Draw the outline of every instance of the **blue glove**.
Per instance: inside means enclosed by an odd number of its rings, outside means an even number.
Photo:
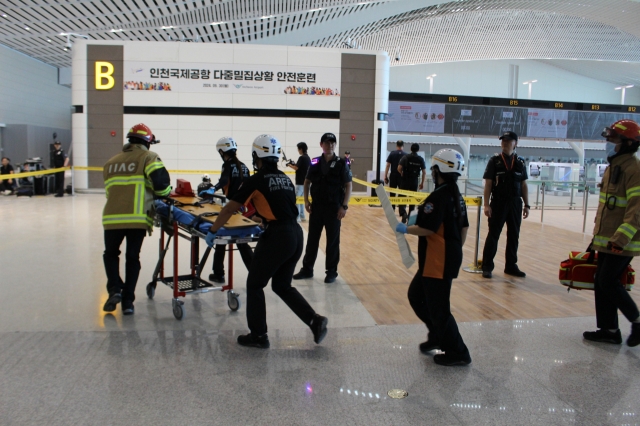
[[[209,232],[206,236],[205,240],[207,244],[209,247],[213,247],[214,245],[214,241],[216,238],[216,236],[217,232]]]
[[[213,188],[209,188],[208,190],[202,191],[197,195],[201,197],[201,198],[208,194],[208,195],[212,195],[214,194],[216,190],[215,187],[211,187]]]
[[[396,227],[396,232],[404,234],[408,233],[407,232],[407,225],[403,223],[398,223]]]

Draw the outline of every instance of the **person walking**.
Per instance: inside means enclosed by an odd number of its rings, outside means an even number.
[[[327,334],[328,318],[318,315],[299,292],[291,286],[292,276],[303,249],[303,236],[301,226],[296,222],[297,214],[295,190],[293,183],[278,167],[282,150],[279,142],[274,136],[265,134],[257,137],[254,141],[252,148],[253,163],[257,171],[242,183],[237,192],[222,210],[206,236],[207,245],[212,246],[218,231],[240,207],[252,201],[259,217],[263,219],[265,230],[258,240],[247,280],[247,320],[250,333],[238,336],[237,341],[239,345],[267,349],[270,345],[267,333],[266,311],[264,289],[270,280],[274,291],[301,320],[310,327],[316,344],[320,343]]]
[[[600,200],[596,215],[592,246],[597,252],[597,266],[594,285],[597,330],[584,332],[583,336],[586,340],[616,344],[622,344],[622,337],[618,322],[618,309],[631,323],[631,333],[627,340],[627,345],[633,347],[640,344],[640,313],[636,304],[619,280],[633,258],[640,255],[640,177],[640,161],[636,155],[640,144],[640,126],[634,120],[618,120],[601,133],[607,142],[607,156],[609,163],[602,180],[600,191]]]
[[[107,198],[102,217],[104,232],[105,251],[103,257],[107,279],[108,298],[103,307],[104,312],[113,312],[121,301],[123,315],[132,315],[134,311],[135,290],[141,267],[139,257],[143,241],[147,232],[151,234],[155,212],[153,201],[155,196],[168,196],[171,190],[169,174],[159,156],[149,150],[150,146],[158,142],[149,127],[141,123],[133,126],[127,134],[128,143],[123,146],[122,152],[108,160],[103,169],[103,175]],[[121,243],[127,239],[126,250],[125,281],[120,276],[119,259]]]
[[[431,163],[431,172],[436,188],[418,208],[418,215],[416,225],[407,227],[405,223],[399,223],[396,228],[397,232],[419,236],[418,254],[419,258],[419,268],[410,285],[408,292],[409,302],[417,316],[424,322],[428,330],[427,341],[419,345],[421,352],[426,353],[438,349],[445,352],[434,356],[434,363],[446,366],[463,366],[472,363],[469,351],[460,334],[455,319],[451,313],[450,304],[452,280],[458,276],[463,256],[462,251],[467,235],[469,224],[465,202],[458,189],[457,180],[464,170],[464,159],[460,153],[451,149],[441,149],[433,155]]]

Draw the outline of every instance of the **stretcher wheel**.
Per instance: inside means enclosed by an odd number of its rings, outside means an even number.
[[[230,291],[227,294],[228,300],[228,304],[229,308],[233,311],[237,311],[240,308],[241,304],[238,294]]]
[[[176,319],[179,320],[183,319],[185,314],[185,311],[183,307],[183,302],[174,300],[173,303],[173,312]]]
[[[155,293],[155,287],[156,289],[155,283],[151,282],[152,283],[147,284],[146,289],[146,293],[149,299],[153,300]]]

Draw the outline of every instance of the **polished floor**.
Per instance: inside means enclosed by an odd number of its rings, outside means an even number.
[[[143,268],[138,286],[135,316],[104,314],[100,309],[106,297],[101,256],[103,247],[100,220],[103,195],[80,195],[73,197],[0,198],[0,384],[0,425],[371,425],[478,424],[497,425],[572,424],[577,425],[640,424],[640,349],[582,341],[582,331],[595,328],[592,315],[460,322],[460,329],[474,359],[471,367],[443,368],[418,351],[417,344],[425,339],[426,328],[416,323],[387,325],[377,321],[362,289],[354,290],[346,271],[334,286],[323,285],[323,257],[316,262],[315,279],[295,283],[316,310],[330,318],[329,333],[322,345],[315,345],[308,329],[271,292],[267,291],[270,350],[239,348],[234,337],[246,332],[245,309],[230,313],[223,294],[211,293],[185,298],[186,318],[178,322],[172,315],[169,289],[159,286],[153,302],[143,293],[158,258],[157,232],[145,241],[142,254]],[[242,297],[246,272],[236,256],[236,288]],[[405,399],[391,399],[386,393],[393,388],[409,392]],[[364,268],[355,260],[342,260],[341,269]],[[364,210],[351,216],[352,221],[371,221]],[[519,285],[535,293],[526,281],[506,283],[515,291]],[[625,339],[630,327],[623,317],[620,323]],[[372,269],[380,266],[380,258],[368,258]],[[399,276],[397,286],[407,281]],[[588,300],[589,293],[576,296]],[[180,266],[187,264],[186,252]],[[469,280],[462,274],[461,285]]]

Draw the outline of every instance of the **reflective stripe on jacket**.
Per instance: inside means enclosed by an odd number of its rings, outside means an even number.
[[[607,253],[613,253],[606,248],[609,242],[624,249],[620,255],[627,256],[636,256],[640,255],[640,227],[640,160],[632,153],[619,155],[613,158],[610,165],[606,170],[603,177],[600,190],[600,197],[595,221],[593,249]]]
[[[169,195],[171,189],[167,178],[166,187],[154,190],[154,186],[150,175],[159,169],[164,169],[164,165],[156,153],[149,151],[143,144],[125,144],[122,152],[110,159],[104,166],[103,175],[107,198],[107,202],[103,211],[103,223],[104,229],[146,229],[150,232],[152,228],[155,211],[153,203],[154,195],[161,196]]]

